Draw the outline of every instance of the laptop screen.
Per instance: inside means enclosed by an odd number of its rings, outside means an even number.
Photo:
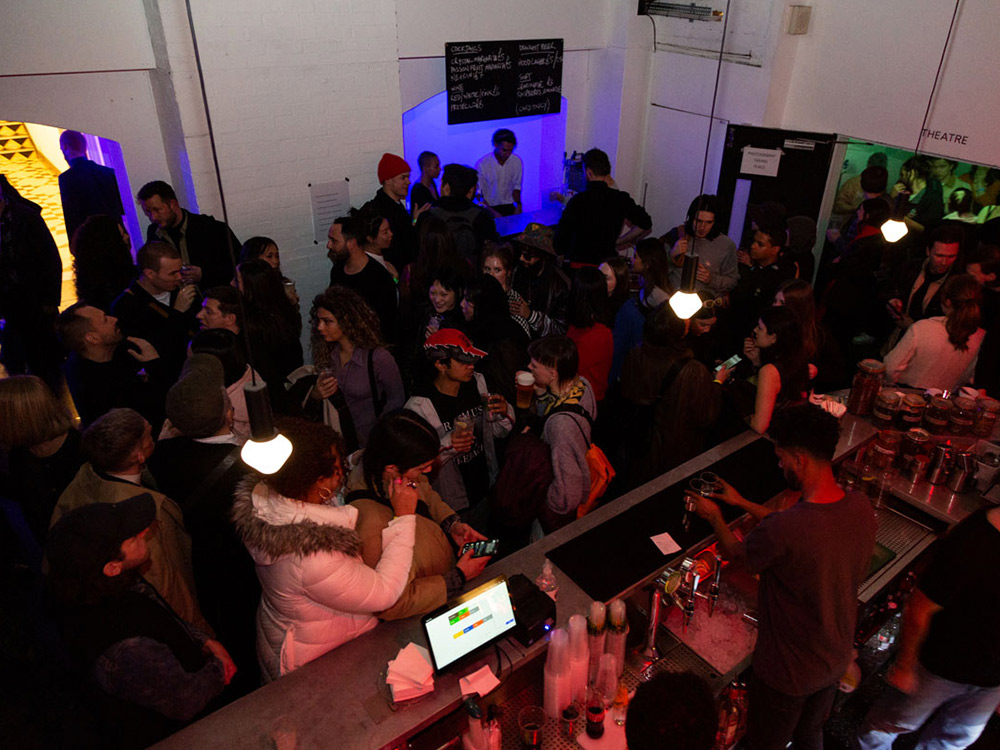
[[[503,637],[515,628],[515,616],[505,577],[500,576],[448,603],[441,609],[424,617],[423,624],[436,670],[440,670],[478,649],[490,644]]]

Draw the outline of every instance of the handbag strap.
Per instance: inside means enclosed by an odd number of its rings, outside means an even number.
[[[367,359],[367,372],[369,381],[369,385],[376,419],[380,417],[385,405],[385,399],[379,395],[373,365],[374,347],[368,350]]]
[[[186,503],[188,507],[192,507],[198,504],[202,499],[214,486],[221,478],[233,465],[239,455],[240,451],[238,446],[234,446],[232,450],[220,461],[187,498]]]

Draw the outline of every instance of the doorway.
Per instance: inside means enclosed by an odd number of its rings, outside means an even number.
[[[60,196],[58,175],[69,168],[59,148],[59,138],[64,129],[41,124],[0,120],[0,170],[22,197],[38,205],[44,220],[59,250],[63,270],[60,309],[64,309],[76,301],[72,259]],[[83,134],[87,144],[88,158],[98,164],[114,169],[125,212],[123,219],[133,242],[133,251],[142,244],[142,236],[120,146],[116,141],[89,134]]]

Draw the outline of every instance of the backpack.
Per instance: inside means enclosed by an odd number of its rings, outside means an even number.
[[[456,247],[464,258],[475,260],[478,254],[479,246],[473,223],[483,209],[472,204],[468,209],[458,212],[444,210],[437,206],[430,208],[429,213],[444,220],[454,240]]]
[[[550,448],[539,436],[529,433],[519,433],[512,436],[507,446],[505,458],[494,489],[493,511],[496,522],[507,529],[523,529],[529,526],[541,511],[547,496],[548,489],[553,479]]]
[[[580,431],[588,448],[585,457],[590,476],[590,488],[587,498],[577,508],[577,518],[581,518],[592,510],[607,490],[616,473],[611,463],[602,449],[590,440],[577,420],[573,420]],[[570,413],[583,416],[593,432],[593,421],[588,412],[578,404],[563,404],[558,406],[550,413],[549,418],[559,413]]]

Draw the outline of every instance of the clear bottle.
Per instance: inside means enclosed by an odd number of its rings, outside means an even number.
[[[558,589],[558,583],[550,560],[546,559],[541,574],[534,580],[539,589],[544,592],[556,602]]]
[[[611,715],[615,724],[619,726],[624,726],[625,722],[629,700],[629,691],[624,679],[619,679],[618,686],[614,699],[611,706]]]

